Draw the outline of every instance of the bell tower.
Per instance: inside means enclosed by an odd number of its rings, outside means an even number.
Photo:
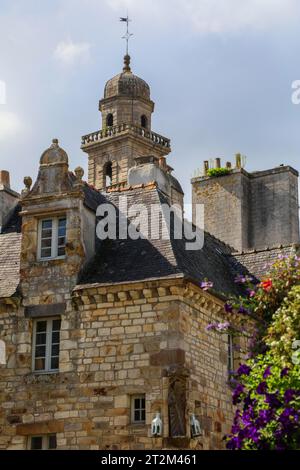
[[[153,156],[159,159],[169,154],[171,150],[170,145],[170,140],[152,131],[151,124],[151,119],[154,108],[154,103],[150,97],[150,87],[145,81],[132,73],[130,65],[130,57],[127,53],[124,58],[124,64],[123,71],[108,81],[105,86],[103,99],[99,103],[102,120],[100,130],[82,137],[82,150],[88,154],[88,178],[89,184],[102,191],[114,184],[127,183],[128,170],[135,165],[135,158]]]

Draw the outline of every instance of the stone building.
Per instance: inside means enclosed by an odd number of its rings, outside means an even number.
[[[210,233],[206,232],[203,249],[186,250],[186,240],[173,237],[145,237],[99,240],[96,234],[98,208],[113,207],[117,215],[116,228],[124,222],[124,214],[120,202],[125,195],[129,207],[135,204],[148,208],[155,206],[161,209],[155,216],[160,227],[169,227],[164,207],[175,203],[180,207],[183,203],[183,192],[166,161],[170,148],[170,140],[151,131],[151,115],[154,109],[149,86],[130,71],[130,57],[126,56],[123,72],[107,82],[100,108],[102,115],[102,130],[83,136],[81,149],[88,154],[88,183],[84,181],[82,168],[69,171],[69,158],[56,139],[41,156],[38,177],[33,185],[30,177],[24,178],[25,188],[20,195],[11,189],[7,171],[0,173],[0,449],[216,449],[223,448],[222,438],[230,429],[233,413],[228,373],[241,359],[235,343],[245,348],[244,340],[207,331],[206,326],[212,322],[239,322],[238,316],[224,312],[226,295],[240,293],[234,280],[237,273],[251,272],[258,278],[262,277],[264,263],[282,250],[289,253],[297,239],[295,193],[289,190],[296,180],[296,171],[289,168],[271,170],[265,177],[271,179],[274,205],[273,214],[292,226],[274,240],[286,247],[262,248],[263,235],[253,227],[248,241],[249,224],[259,222],[261,206],[252,202],[251,222],[247,202],[231,194],[242,191],[241,186],[251,184],[251,201],[255,200],[256,177],[240,169],[220,179],[207,177],[193,182],[196,203],[206,197],[211,206],[226,204],[241,225],[236,239],[213,220],[208,219]],[[150,423],[158,412],[162,421],[162,431],[153,437]],[[190,425],[194,415],[199,422],[202,432],[193,433]],[[259,250],[241,254],[241,248],[255,248],[257,242]],[[128,213],[125,217],[126,226],[136,219]],[[287,206],[277,208],[277,197]],[[214,284],[210,289],[203,288],[208,280]],[[220,182],[219,195],[212,187]]]

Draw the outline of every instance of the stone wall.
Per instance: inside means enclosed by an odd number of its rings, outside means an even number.
[[[299,242],[298,186],[298,172],[290,167],[278,167],[271,170],[249,173],[242,169],[233,169],[229,175],[217,177],[198,177],[192,179],[192,199],[194,207],[193,212],[195,212],[195,204],[204,204],[205,223],[205,230],[231,246],[238,252],[254,249],[263,249],[280,245],[287,245]]]
[[[1,403],[0,422],[1,431],[0,449],[25,449],[28,436],[52,432],[57,434],[58,449],[123,449],[178,448],[217,449],[223,446],[222,437],[229,429],[232,418],[231,394],[227,381],[227,344],[225,339],[217,334],[204,330],[208,323],[222,319],[224,315],[222,302],[182,279],[174,280],[170,279],[111,286],[86,286],[76,288],[72,296],[65,294],[66,308],[61,314],[60,373],[45,374],[33,373],[31,369],[32,320],[24,317],[24,310],[2,305],[0,316],[0,337],[7,343],[7,366],[0,366],[0,399]],[[168,405],[171,381],[180,380],[184,389],[186,437],[170,438]],[[146,423],[137,425],[130,422],[130,396],[139,393],[146,394]],[[150,423],[157,411],[161,411],[163,422],[163,436],[159,438],[150,438]],[[194,412],[199,417],[203,431],[203,437],[190,439],[189,417]]]

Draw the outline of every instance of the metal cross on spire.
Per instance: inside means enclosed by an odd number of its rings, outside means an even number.
[[[126,55],[128,55],[128,51],[129,41],[133,34],[129,32],[129,22],[131,22],[131,18],[130,20],[128,15],[127,13],[127,17],[121,17],[120,20],[122,22],[126,22],[126,26],[127,26],[126,30],[126,34],[121,38],[126,40]]]

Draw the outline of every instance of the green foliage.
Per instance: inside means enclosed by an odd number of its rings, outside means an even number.
[[[229,299],[225,307],[226,312],[237,311],[246,317],[250,315],[257,319],[256,333],[252,337],[251,351],[252,357],[239,367],[234,379],[236,387],[233,394],[233,405],[239,405],[235,416],[231,434],[227,438],[227,448],[232,449],[252,450],[265,449],[274,450],[300,449],[300,258],[295,255],[289,256],[280,255],[270,268],[268,275],[257,285],[247,276],[239,276],[235,281],[243,285],[248,295],[233,299]]]
[[[270,352],[265,355],[260,355],[247,362],[248,370],[241,366],[239,374],[239,384],[234,393],[234,401],[242,404],[236,413],[231,435],[227,444],[229,449],[257,450],[261,449],[276,450],[298,449],[300,444],[300,429],[299,425],[300,409],[300,365],[295,365],[289,369],[283,368],[280,359],[276,354]]]
[[[231,172],[231,169],[227,168],[210,168],[212,169],[208,169],[207,174],[210,177],[217,177],[227,175]]]
[[[284,298],[282,305],[273,316],[273,320],[268,330],[268,334],[266,337],[266,344],[273,350],[276,355],[281,358],[282,363],[291,364],[291,351],[296,340],[300,340],[300,285],[294,285],[291,289],[286,298]]]

